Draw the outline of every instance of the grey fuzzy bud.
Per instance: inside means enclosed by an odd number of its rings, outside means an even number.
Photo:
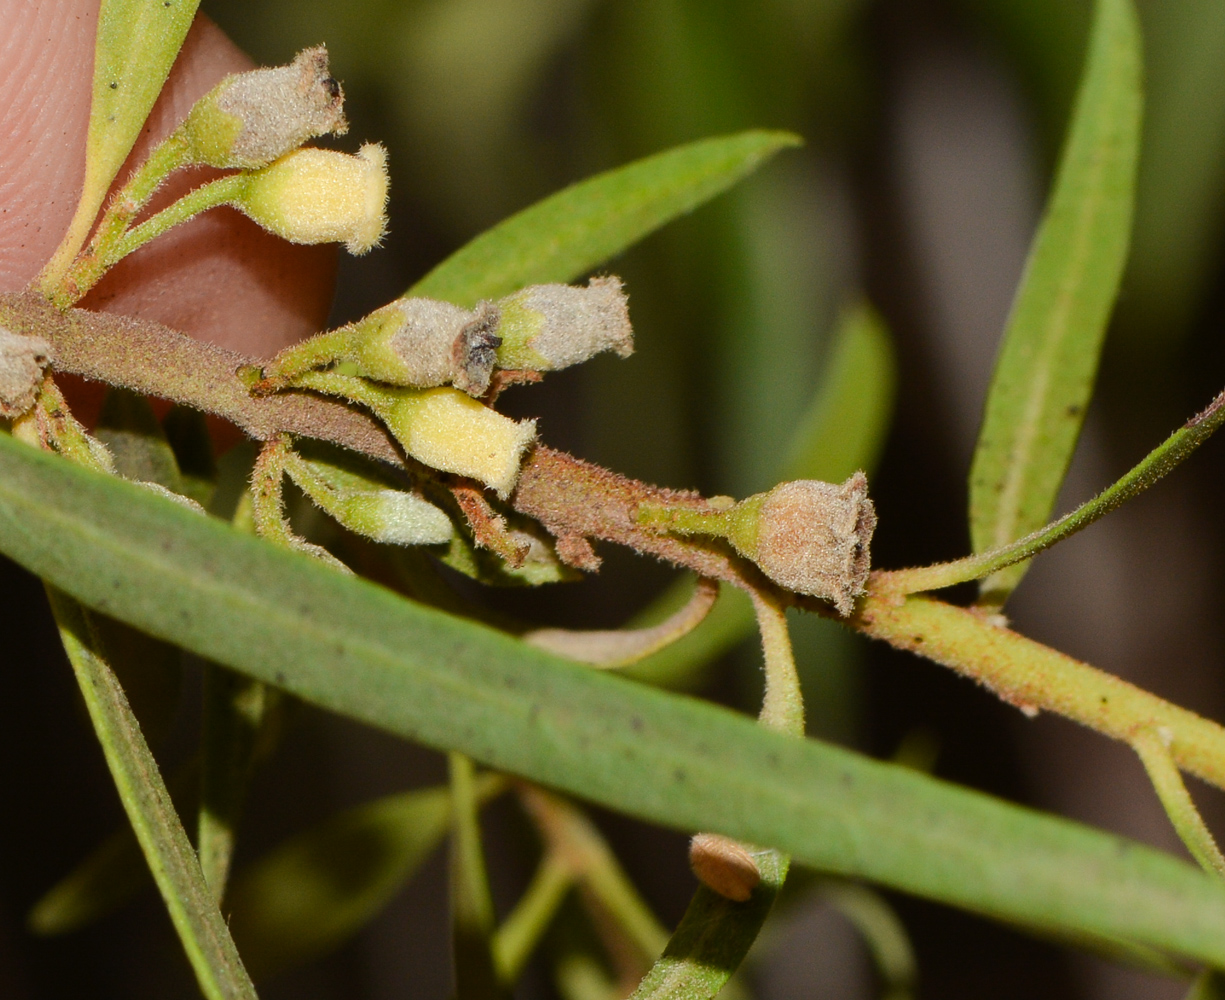
[[[556,370],[580,363],[605,350],[612,350],[623,358],[633,353],[633,336],[629,318],[627,299],[619,277],[608,276],[591,279],[587,287],[553,284],[532,285],[499,303],[504,316],[499,331],[507,347],[499,356],[499,366],[540,370]]]
[[[192,109],[183,127],[197,161],[221,168],[257,169],[266,166],[313,137],[328,134],[344,134],[348,128],[343,112],[343,92],[338,82],[330,75],[327,50],[321,46],[301,51],[288,66],[258,69],[227,77]]]
[[[25,412],[33,405],[44,369],[52,358],[51,345],[46,341],[37,337],[17,335],[0,326],[0,416],[13,417]]]

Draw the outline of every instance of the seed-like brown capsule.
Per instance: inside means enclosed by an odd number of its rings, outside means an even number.
[[[863,593],[870,567],[870,541],[877,521],[873,505],[867,494],[867,478],[861,470],[839,486],[810,479],[783,483],[761,497],[751,543],[742,546],[742,540],[734,535],[731,541],[775,582],[795,592],[829,600],[844,617],[852,612],[855,598]]]
[[[699,881],[718,894],[737,902],[746,902],[760,881],[761,875],[757,863],[744,845],[730,838],[718,834],[700,833],[691,838],[689,853],[690,867]]]
[[[25,412],[33,405],[44,368],[51,361],[51,344],[40,338],[15,334],[0,326],[0,416],[13,417]]]
[[[839,486],[811,479],[783,483],[766,493],[756,495],[727,508],[727,498],[713,497],[704,510],[686,506],[641,505],[638,514],[639,523],[664,531],[686,534],[706,534],[726,538],[740,554],[754,561],[771,580],[792,591],[830,601],[843,617],[853,613],[855,598],[863,594],[870,567],[870,542],[876,523],[875,509],[867,494],[867,476],[860,470]]]
[[[343,93],[337,81],[330,76],[327,48],[320,46],[301,51],[288,66],[258,69],[226,77],[193,107],[181,129],[190,146],[194,161],[222,168],[254,169],[268,165],[314,136],[345,133],[348,127],[343,112]]]

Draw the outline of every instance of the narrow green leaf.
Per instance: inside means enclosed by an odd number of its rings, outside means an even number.
[[[1139,25],[1131,0],[1098,0],[1081,86],[1055,181],[1012,309],[990,389],[970,476],[970,526],[974,552],[1003,546],[1042,525],[1049,516],[1072,457],[1092,392],[1104,338],[1128,252],[1140,142],[1142,58]],[[1025,573],[1026,564],[1017,564],[992,576],[981,585],[985,600],[1001,604]]]
[[[846,308],[840,318],[826,369],[812,402],[792,435],[781,472],[781,479],[816,479],[838,484],[861,468],[870,471],[875,467],[890,426],[896,383],[896,362],[890,336],[880,315],[867,301],[860,301]]]
[[[340,946],[386,906],[391,899],[442,842],[451,822],[450,791],[443,787],[394,794],[342,812],[316,827],[297,835],[237,873],[226,899],[231,929],[252,974],[261,980],[322,956]],[[504,784],[489,774],[478,779],[478,794],[484,802],[500,791]]]
[[[158,769],[117,680],[97,648],[98,642],[89,624],[89,613],[63,593],[47,588],[61,636],[124,807],[204,995],[210,1000],[256,999],[255,991],[204,878]]]
[[[303,556],[277,549],[123,481],[89,472],[0,434],[0,551],[89,605],[324,707],[429,746],[459,750],[490,766],[556,787],[648,821],[686,830],[704,829],[785,850],[807,866],[869,880],[990,915],[1052,929],[1068,928],[1121,938],[1225,967],[1225,886],[1177,858],[1087,827],[1039,813],[812,740],[797,740],[766,731],[736,713],[562,661],[493,630],[404,600],[366,581],[344,576]]]
[[[942,588],[984,577],[1029,558],[1082,530],[1151,487],[1184,461],[1225,423],[1225,391],[1221,391],[1206,408],[1173,433],[1118,480],[1089,501],[1040,529],[1000,548],[946,563],[888,572],[889,586],[903,593],[914,593]]]
[[[131,825],[126,823],[109,836],[74,869],[45,893],[31,909],[26,924],[33,933],[49,936],[68,933],[89,925],[125,903],[152,881],[150,873]],[[194,757],[169,778],[167,785],[176,812],[182,815],[194,811],[199,787],[199,759]]]
[[[501,298],[528,284],[574,281],[667,223],[721,193],[784,148],[799,145],[801,140],[792,133],[756,130],[689,143],[579,182],[521,211],[471,241],[432,270],[405,294],[441,299],[471,308],[478,300]]]
[[[509,995],[499,980],[493,949],[493,939],[496,921],[486,870],[479,819],[479,805],[475,781],[475,769],[471,759],[453,751],[449,756],[451,782],[452,838],[449,864],[453,969],[456,1000],[505,1000]]]
[[[204,706],[201,742],[201,781],[197,833],[197,851],[206,882],[219,902],[224,897],[238,826],[255,760],[259,735],[266,713],[277,694],[264,684],[211,663],[203,665],[204,685]]]
[[[48,269],[48,274],[61,274],[85,240],[112,183],[132,149],[167,78],[193,20],[200,0],[102,0],[98,15],[91,111],[87,136],[85,176],[81,198],[66,237]]]

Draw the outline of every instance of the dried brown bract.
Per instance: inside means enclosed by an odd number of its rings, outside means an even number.
[[[51,360],[51,345],[42,338],[15,334],[0,326],[0,416],[13,417],[25,412],[33,406],[44,369]]]

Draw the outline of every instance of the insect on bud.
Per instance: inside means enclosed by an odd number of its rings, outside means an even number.
[[[224,168],[254,169],[266,166],[313,137],[329,134],[344,135],[348,127],[343,112],[343,93],[338,82],[330,76],[327,49],[321,46],[304,50],[287,66],[258,69],[228,76],[194,106],[179,131],[189,145],[193,162]]]
[[[535,437],[535,421],[515,421],[483,405],[471,397],[450,388],[421,390],[387,390],[398,394],[391,405],[379,407],[379,414],[410,456],[433,468],[473,478],[492,488],[503,498],[508,497],[517,479],[524,453]]]
[[[386,229],[385,209],[388,187],[385,149],[379,144],[365,144],[356,155],[311,148],[293,150],[270,165],[249,175],[245,189],[233,204],[265,228],[292,242],[310,244],[342,241],[351,254],[362,255],[378,243]]]
[[[497,331],[503,342],[496,353],[499,368],[544,371],[561,369],[584,361],[602,351],[613,350],[623,358],[633,353],[633,340],[626,297],[619,278],[608,276],[591,279],[586,287],[557,284],[533,285],[498,302],[501,318]]]
[[[0,326],[0,417],[15,417],[27,411],[33,406],[44,369],[51,360],[51,345],[46,341],[37,337],[17,335]]]
[[[867,478],[861,470],[839,486],[810,479],[783,483],[767,493],[748,498],[727,513],[727,537],[741,554],[755,561],[769,578],[792,591],[829,600],[844,617],[853,611],[854,599],[863,593],[870,566],[870,541],[876,522],[874,507],[867,495]]]
[[[482,303],[474,310],[466,310],[449,303],[423,298],[407,298],[393,302],[354,324],[353,358],[363,376],[391,384],[424,388],[450,384],[474,396],[483,395],[488,388],[496,361],[496,350],[501,342],[495,331],[500,313],[491,303]]]
[[[723,897],[738,902],[747,902],[762,877],[756,861],[745,845],[722,835],[702,833],[691,838],[689,850],[690,866],[695,876],[706,886]]]

